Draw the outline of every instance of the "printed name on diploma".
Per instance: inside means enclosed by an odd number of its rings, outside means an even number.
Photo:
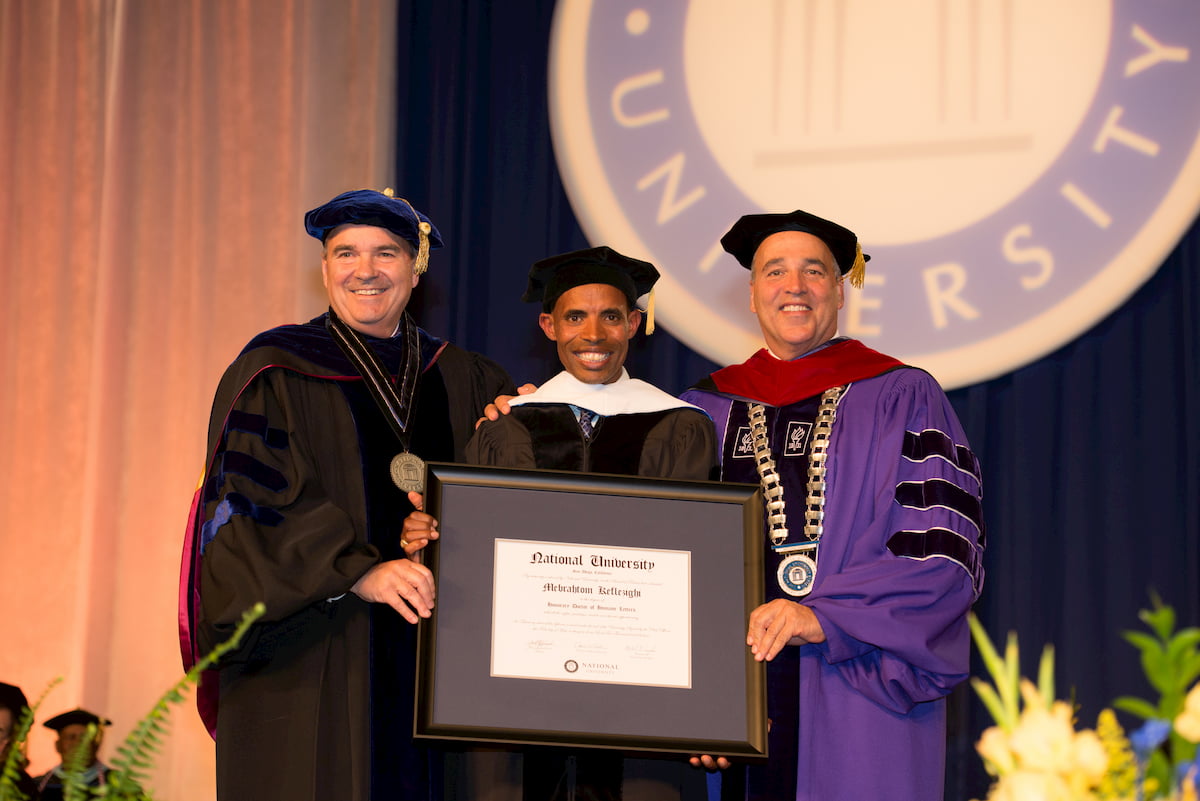
[[[546,564],[583,566],[587,564],[593,567],[613,568],[652,571],[655,567],[655,562],[647,560],[632,560],[611,558],[596,554],[591,554],[586,563],[584,554],[564,555],[536,551],[531,554],[529,563],[541,565]]]
[[[643,596],[641,590],[635,588],[631,589],[604,586],[590,587],[575,585],[570,585],[552,582],[547,582],[543,585],[542,592],[547,593],[573,593],[603,596],[621,596],[631,598],[638,598]]]

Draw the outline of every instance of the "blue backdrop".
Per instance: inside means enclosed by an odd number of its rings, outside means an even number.
[[[1093,726],[1097,712],[1121,694],[1155,697],[1143,678],[1137,654],[1119,633],[1141,627],[1136,612],[1148,606],[1151,589],[1176,608],[1183,624],[1200,625],[1200,332],[1196,321],[1200,303],[1200,228],[1194,226],[1156,274],[1129,302],[1086,334],[1046,358],[995,380],[949,393],[984,467],[984,506],[989,532],[986,585],[976,610],[997,641],[1016,629],[1023,647],[1023,673],[1033,676],[1042,645],[1056,645],[1059,694],[1077,700],[1081,725]],[[529,264],[543,256],[588,246],[564,193],[554,159],[548,123],[547,60],[553,0],[525,0],[521,3],[400,2],[397,177],[399,190],[434,219],[447,242],[413,300],[422,327],[504,363],[516,380],[540,382],[559,369],[553,346],[536,327],[537,306],[519,302]],[[947,800],[983,797],[988,782],[972,746],[989,718],[965,684],[952,699]],[[717,367],[661,330],[630,347],[630,373],[675,393]]]

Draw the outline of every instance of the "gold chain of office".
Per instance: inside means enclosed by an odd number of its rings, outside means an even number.
[[[848,385],[841,385],[826,390],[822,395],[815,421],[810,446],[804,532],[806,540],[817,543],[822,535],[825,497],[826,461],[832,426],[836,418],[838,403]],[[755,403],[749,406],[749,420],[755,452],[756,468],[763,488],[769,536],[773,545],[777,546],[786,541],[789,533],[787,526],[782,481],[770,452],[766,430],[764,405]]]

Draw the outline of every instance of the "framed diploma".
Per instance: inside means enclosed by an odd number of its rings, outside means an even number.
[[[432,618],[420,623],[414,736],[510,745],[534,744],[618,749],[631,752],[725,755],[750,760],[766,758],[765,668],[752,658],[745,643],[747,617],[763,598],[762,500],[757,485],[704,482],[431,463],[425,508],[439,520],[440,539],[426,550],[426,562],[435,575],[438,596]]]

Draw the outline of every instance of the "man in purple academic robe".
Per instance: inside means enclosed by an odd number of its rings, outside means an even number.
[[[722,767],[722,799],[822,801],[936,801],[943,796],[946,742],[945,696],[968,675],[969,637],[966,615],[981,589],[983,536],[980,469],[946,396],[931,375],[835,334],[845,278],[859,285],[866,264],[855,235],[844,227],[804,212],[743,216],[721,242],[750,273],[751,311],[757,315],[767,346],[744,363],[718,370],[682,396],[710,413],[716,424],[724,481],[761,482],[767,502],[767,600],[750,615],[747,642],[756,659],[768,661],[769,760],[766,765],[741,768],[708,754],[692,761],[710,768]]]

